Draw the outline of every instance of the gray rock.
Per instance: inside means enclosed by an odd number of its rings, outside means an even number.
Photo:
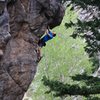
[[[1,60],[0,58],[0,100],[22,100],[23,97],[33,79],[36,72],[40,56],[38,52],[39,46],[38,47],[38,42],[41,37],[44,33],[47,28],[48,25],[52,28],[60,24],[64,15],[64,10],[62,5],[55,0],[18,0],[14,3],[9,3],[7,8],[8,8],[5,13],[7,16],[4,15],[0,16],[1,19],[0,24],[1,25],[0,27],[1,31],[3,29],[4,32],[0,32],[1,36],[0,38],[0,42],[2,42],[10,32],[11,36],[7,42],[2,45],[2,49],[4,50],[4,54],[2,58]],[[8,17],[7,10],[9,14],[9,16]],[[7,24],[7,30],[5,27]],[[1,20],[6,20],[6,22],[4,21]],[[10,27],[10,31],[9,29],[8,27]],[[57,17],[56,15],[57,13]]]
[[[10,32],[10,27],[9,27],[9,15],[7,11],[7,9],[5,5],[6,2],[3,2],[3,5],[2,2],[0,1],[1,3],[0,4],[2,4],[2,7],[0,8],[0,10],[2,10],[2,13],[0,14],[0,49],[3,49],[10,38],[11,36],[9,32]],[[1,5],[0,5],[1,6]]]

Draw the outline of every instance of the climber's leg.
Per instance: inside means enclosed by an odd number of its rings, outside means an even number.
[[[46,46],[46,44],[43,39],[44,38],[40,39],[38,43],[39,47],[43,48],[41,47]]]
[[[38,61],[36,62],[39,62],[42,58],[43,57],[41,51],[41,47],[38,47],[37,51]]]

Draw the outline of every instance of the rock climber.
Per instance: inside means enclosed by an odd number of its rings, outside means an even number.
[[[46,31],[46,34],[39,40],[38,45],[42,48],[44,46],[46,46],[46,42],[52,39],[56,36],[56,33],[51,31],[50,31],[49,27]]]
[[[48,29],[46,31],[44,36],[40,39],[38,43],[39,47],[37,51],[38,52],[39,62],[41,60],[42,56],[41,52],[41,48],[44,46],[46,46],[46,42],[52,39],[56,36],[56,33],[51,31],[48,27]]]

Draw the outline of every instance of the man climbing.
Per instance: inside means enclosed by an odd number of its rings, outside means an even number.
[[[47,33],[39,40],[38,44],[40,48],[38,48],[37,53],[38,51],[39,62],[43,56],[42,57],[41,50],[40,49],[44,46],[46,46],[46,42],[54,38],[56,35],[53,31],[52,33],[49,28],[48,28],[45,33]]]
[[[50,31],[49,28],[48,28],[45,35],[41,38],[38,44],[41,48],[44,46],[46,46],[46,42],[54,38],[56,35],[55,33]]]

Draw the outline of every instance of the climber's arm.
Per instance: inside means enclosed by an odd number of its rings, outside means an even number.
[[[47,35],[51,37],[51,35],[49,33],[50,30],[47,29],[46,32]]]

